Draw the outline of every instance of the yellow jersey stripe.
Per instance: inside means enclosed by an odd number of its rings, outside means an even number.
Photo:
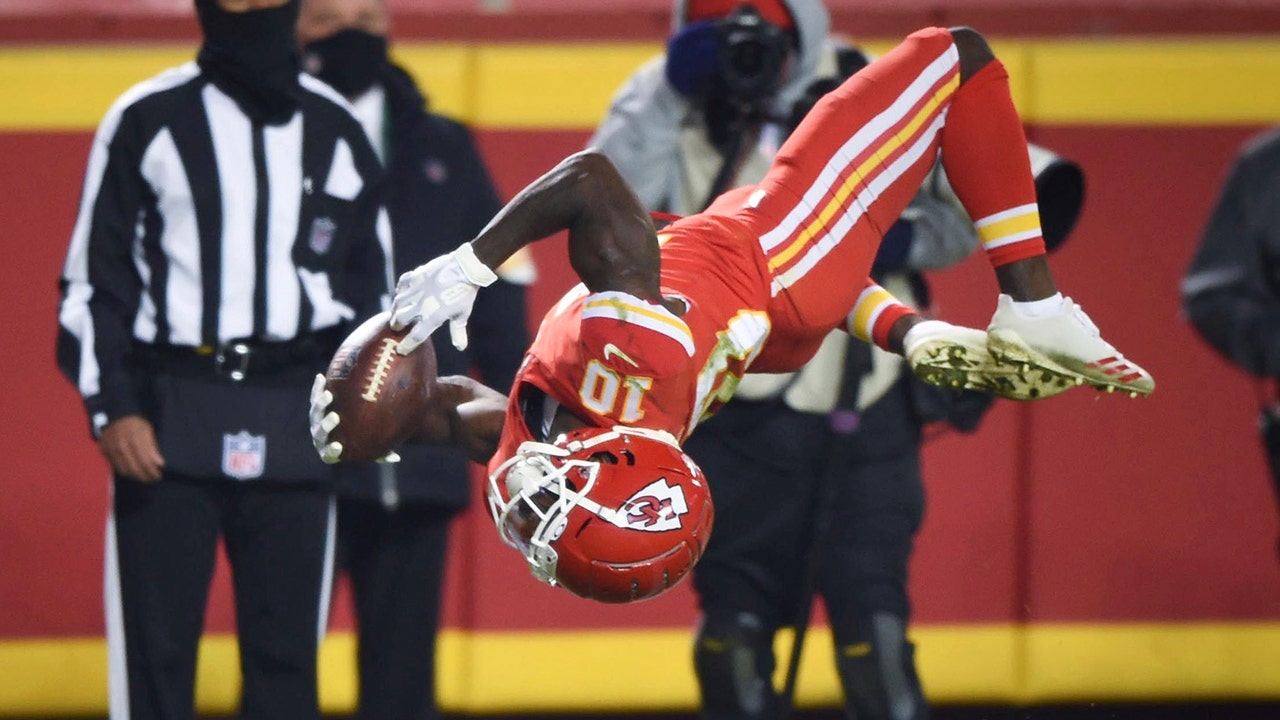
[[[848,328],[850,333],[863,341],[870,342],[875,319],[887,304],[895,300],[891,294],[878,285],[872,284],[863,290],[859,297],[849,318]]]
[[[649,304],[626,293],[618,292],[596,293],[584,302],[582,312],[583,319],[603,317],[610,318],[652,329],[675,340],[692,356],[694,348],[692,333],[685,322],[662,307]]]
[[[1033,209],[1022,214],[985,225],[977,226],[979,236],[984,245],[999,244],[999,241],[1015,236],[1024,237],[1039,235],[1041,231],[1040,218],[1037,210]]]

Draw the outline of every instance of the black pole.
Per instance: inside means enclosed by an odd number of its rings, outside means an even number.
[[[851,440],[858,427],[860,418],[857,408],[858,391],[863,377],[871,365],[871,346],[851,337],[848,342],[842,378],[836,404],[828,417],[828,454],[813,493],[811,517],[813,522],[809,545],[805,556],[801,594],[794,625],[795,631],[779,705],[778,720],[788,720],[793,710],[795,689],[803,646],[810,620],[830,524],[836,487],[848,462]]]

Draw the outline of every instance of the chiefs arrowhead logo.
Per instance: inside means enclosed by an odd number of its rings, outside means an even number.
[[[622,505],[621,509],[629,528],[650,532],[661,532],[681,528],[681,516],[689,511],[681,486],[671,486],[665,477],[650,484],[635,494]]]

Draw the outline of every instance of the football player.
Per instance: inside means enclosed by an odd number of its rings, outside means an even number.
[[[461,444],[489,468],[489,504],[503,538],[523,553],[537,578],[601,601],[625,602],[657,595],[686,576],[708,539],[714,513],[701,471],[678,447],[700,421],[729,398],[743,373],[794,371],[806,362],[829,331],[836,327],[907,358],[914,372],[936,385],[982,389],[1017,400],[1043,398],[1082,384],[1144,396],[1155,388],[1151,376],[1102,339],[1080,307],[1058,292],[1046,261],[1022,123],[1011,100],[1006,71],[979,34],[968,28],[920,30],[823,98],[784,144],[761,184],[724,193],[704,212],[681,219],[657,232],[644,208],[604,155],[590,151],[574,154],[520,192],[473,241],[400,277],[392,311],[392,328],[411,327],[398,349],[408,354],[447,321],[454,344],[466,345],[465,326],[476,292],[496,279],[492,269],[533,241],[567,229],[570,261],[581,282],[547,313],[507,399],[464,378],[444,379],[416,442]],[[1002,292],[987,333],[922,318],[867,278],[884,230],[900,215],[939,155],[957,194],[977,227]],[[327,436],[340,419],[327,409],[330,397],[318,379],[312,399],[312,431],[318,450],[330,463],[341,460],[341,446]]]

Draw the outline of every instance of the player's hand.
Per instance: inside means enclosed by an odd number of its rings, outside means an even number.
[[[314,446],[323,462],[331,464],[339,462],[342,449],[341,443],[329,440],[329,433],[341,423],[338,413],[327,410],[333,399],[332,393],[325,388],[325,378],[323,374],[317,374],[311,391],[309,417],[311,434]]]
[[[410,331],[397,347],[399,354],[408,354],[429,338],[432,332],[448,320],[453,345],[461,351],[467,346],[466,326],[479,288],[487,286],[497,279],[496,274],[476,257],[470,243],[465,243],[457,249],[402,275],[399,279],[392,305],[391,327],[396,330],[412,325]]]
[[[102,453],[117,474],[146,482],[160,481],[165,461],[159,449],[152,424],[141,416],[131,415],[116,419],[102,429],[98,442]]]

